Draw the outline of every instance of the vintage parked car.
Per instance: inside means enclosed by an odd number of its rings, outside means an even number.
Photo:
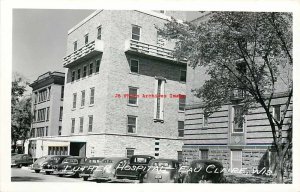
[[[112,157],[110,158],[106,158],[101,161],[96,168],[91,176],[91,178],[96,180],[97,182],[106,181],[111,181],[116,179],[116,168],[121,167],[122,167],[128,163],[128,158],[122,157]]]
[[[79,165],[80,166],[79,177],[82,177],[84,181],[87,181],[89,177],[93,174],[93,172],[97,167],[99,164],[104,158],[105,157],[91,157],[87,159],[83,164]]]
[[[62,163],[58,165],[56,171],[54,171],[54,174],[59,175],[57,176],[61,177],[65,175],[68,175],[76,177],[79,177],[80,166],[79,165],[84,163],[86,159],[85,157],[75,156],[71,156],[66,158],[62,161]]]
[[[50,156],[43,156],[39,158],[35,161],[34,162],[31,167],[31,170],[33,170],[37,173],[39,173],[42,169],[42,167],[43,163],[44,163],[49,160],[50,160],[52,156],[48,155]]]
[[[130,179],[139,180],[140,183],[143,182],[143,178],[147,171],[150,160],[155,159],[153,156],[145,155],[132,155],[134,156],[130,157],[129,162],[128,164],[121,168],[117,168],[116,171],[116,178],[119,179]]]
[[[58,165],[62,163],[62,161],[66,158],[70,156],[62,155],[52,155],[48,160],[43,163],[42,167],[42,171],[44,171],[46,175],[48,175],[52,173],[56,170]]]
[[[216,161],[212,160],[193,160],[189,166],[188,166],[186,174],[185,174],[183,182],[186,183],[222,183],[226,180],[225,179],[222,169],[223,171],[223,166],[221,162]]]
[[[30,155],[26,154],[18,154],[11,157],[11,167],[16,166],[20,168],[23,166],[28,166],[32,164],[33,163],[33,159]]]
[[[152,159],[149,163],[148,170],[143,179],[144,184],[145,183],[181,183],[181,180],[179,170],[179,163],[177,160],[171,159]]]

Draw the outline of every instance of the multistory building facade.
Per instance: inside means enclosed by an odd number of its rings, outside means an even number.
[[[55,137],[61,134],[62,124],[63,110],[64,88],[64,81],[65,75],[61,72],[47,72],[47,73],[40,75],[33,83],[29,84],[32,89],[32,111],[33,117],[29,140],[25,146],[28,147],[25,151],[32,155],[35,159],[48,153],[48,148],[43,148],[43,142],[48,138]]]
[[[175,158],[181,159],[183,141],[184,111],[186,83],[186,60],[178,61],[173,57],[174,42],[169,42],[158,35],[156,27],[161,27],[171,18],[165,14],[153,11],[121,11],[97,10],[81,22],[68,31],[67,52],[63,65],[66,69],[64,92],[63,115],[61,135],[47,139],[48,144],[44,146],[50,154],[65,154],[66,149],[68,155],[90,156],[130,156],[134,154],[141,154],[152,155],[156,157]],[[52,146],[56,146],[53,151]]]

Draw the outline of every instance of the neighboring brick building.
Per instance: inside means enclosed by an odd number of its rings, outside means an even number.
[[[187,67],[187,95],[185,115],[184,143],[183,150],[183,158],[186,163],[190,162],[195,159],[209,159],[221,161],[226,169],[238,168],[238,170],[246,169],[252,171],[257,168],[264,167],[268,168],[274,160],[272,145],[273,141],[270,125],[266,114],[261,106],[257,105],[249,110],[249,113],[245,115],[245,122],[241,124],[234,121],[234,116],[238,114],[238,107],[239,101],[242,101],[242,96],[238,94],[234,93],[232,97],[232,102],[222,106],[218,111],[216,111],[209,116],[205,115],[203,110],[204,104],[201,99],[194,96],[190,90],[200,88],[208,77],[205,72],[205,69],[200,67],[193,68]],[[275,87],[277,91],[272,102],[273,117],[279,118],[282,111],[287,100],[287,93],[280,92],[286,89],[286,85],[283,81],[279,80]],[[287,131],[292,115],[292,104],[291,104],[286,115],[283,131],[283,137],[287,138]],[[209,14],[204,14],[203,17],[197,19],[193,22],[200,25],[203,20],[209,19]],[[283,79],[283,77],[278,79]]]
[[[173,158],[181,157],[183,130],[185,98],[170,97],[170,94],[178,94],[185,95],[186,85],[186,62],[182,61],[178,62],[173,58],[172,51],[175,42],[168,42],[157,35],[157,30],[155,26],[162,26],[170,17],[154,11],[120,11],[98,10],[68,31],[67,52],[63,65],[66,69],[65,85],[64,114],[61,136],[48,139],[46,147],[55,145],[59,146],[66,145],[69,155],[96,156],[129,156],[133,154],[146,154],[158,157]],[[185,18],[183,13],[169,12],[175,17]],[[168,95],[166,98],[154,98],[152,94]],[[139,95],[139,99],[129,98],[124,94]],[[51,153],[49,149],[49,154],[59,154],[59,151]],[[147,95],[152,98],[143,98],[143,94]]]
[[[34,158],[42,156],[48,154],[47,148],[43,148],[42,144],[45,139],[60,135],[61,133],[62,120],[63,110],[64,86],[64,81],[65,75],[61,72],[48,72],[41,75],[29,86],[32,88],[32,108],[33,118],[30,136],[31,137],[25,146],[28,147],[25,151],[32,155]]]

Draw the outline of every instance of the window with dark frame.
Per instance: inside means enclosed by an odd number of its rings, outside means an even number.
[[[71,82],[74,82],[75,80],[75,76],[76,74],[75,73],[77,72],[73,71],[72,70]]]
[[[208,126],[208,113],[204,112],[203,115],[203,128],[207,128]]]
[[[130,71],[133,73],[139,73],[139,61],[137,60],[131,59],[130,62]]]
[[[77,71],[77,80],[79,80],[81,75],[81,71],[80,67]]]
[[[201,156],[201,160],[207,160],[208,158],[208,150],[207,149],[201,150],[203,149],[200,150]]]
[[[95,88],[90,88],[90,105],[93,105],[94,103],[94,102]]]
[[[184,94],[184,98],[183,96],[181,97],[179,97],[179,111],[184,111],[185,109],[186,98]]]
[[[46,121],[49,121],[50,111],[50,107],[47,107],[47,114]]]
[[[64,97],[64,86],[61,86],[61,99],[65,98]]]
[[[101,40],[101,35],[102,27],[100,25],[97,29],[97,39],[100,40]]]
[[[94,68],[93,63],[90,63],[89,66],[89,75],[92,75],[93,71],[93,66]]]
[[[73,50],[76,51],[77,49],[77,42],[76,40],[73,44]]]
[[[83,73],[82,77],[86,77],[87,73],[87,66],[85,66],[87,65],[83,66]]]
[[[184,121],[178,121],[178,137],[184,137]]]
[[[46,126],[45,129],[45,136],[48,136],[48,126]]]
[[[240,133],[244,132],[244,118],[241,116],[243,116],[242,111],[242,107],[238,105],[232,107],[232,132],[235,133]]]
[[[134,149],[132,148],[127,148],[126,151],[126,157],[129,158],[133,156],[134,154]]]
[[[92,132],[93,128],[93,115],[90,115],[89,118],[89,123],[88,132]]]
[[[99,72],[100,66],[100,60],[98,60],[100,59],[96,60],[96,73]]]
[[[83,117],[80,117],[80,121],[79,132],[82,133],[83,131],[83,121],[84,121]]]
[[[85,104],[85,90],[81,91],[81,106],[82,108]]]
[[[186,82],[186,70],[180,70],[180,81],[182,82]]]
[[[62,130],[62,126],[59,126],[58,131],[58,135],[61,135]]]
[[[140,40],[141,31],[141,27],[140,27],[136,25],[132,25],[132,39],[138,41]]]
[[[84,37],[85,40],[85,44],[88,44],[89,40],[89,34],[86,34]]]
[[[75,131],[75,118],[72,118],[71,121],[71,133],[74,133]]]
[[[63,113],[63,107],[60,107],[59,121],[62,121]]]
[[[129,87],[129,91],[128,104],[133,105],[137,105],[137,103],[138,97],[137,99],[138,93],[138,88],[133,87]]]
[[[179,163],[182,163],[183,161],[183,156],[182,151],[177,151],[177,158]]]
[[[50,100],[51,92],[51,86],[48,87],[47,100]]]
[[[73,93],[73,109],[77,108],[76,107],[77,93]]]
[[[272,111],[273,109],[272,114],[274,119],[279,122],[281,118],[281,105],[275,105],[273,106],[272,107]]]
[[[137,123],[137,117],[135,116],[127,116],[127,133],[136,133]]]

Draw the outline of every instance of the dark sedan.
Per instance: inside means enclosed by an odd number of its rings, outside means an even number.
[[[58,155],[53,155],[50,159],[44,162],[42,166],[42,170],[47,174],[45,175],[48,175],[52,173],[56,170],[58,165],[62,163],[62,161],[66,158],[70,156]]]
[[[186,173],[185,171],[184,183],[222,183],[226,180],[223,174],[223,167],[222,163],[217,161],[211,160],[195,160],[191,162],[191,163],[188,167]]]
[[[146,183],[179,183],[181,182],[180,178],[179,169],[179,163],[177,160],[171,159],[152,159],[149,163],[148,171],[144,177],[143,182]]]
[[[26,154],[18,154],[11,157],[11,167],[16,166],[20,168],[23,166],[27,166],[33,164],[33,159],[30,155]]]
[[[65,175],[68,175],[78,177],[79,175],[80,167],[79,165],[84,163],[86,159],[85,157],[74,156],[68,157],[63,160],[62,163],[57,166],[57,170],[53,173],[59,175],[61,177]]]
[[[84,181],[87,181],[89,177],[93,174],[93,172],[97,167],[99,164],[104,158],[105,157],[90,157],[92,158],[88,158],[83,164],[79,165],[80,167],[79,177],[82,177]]]

